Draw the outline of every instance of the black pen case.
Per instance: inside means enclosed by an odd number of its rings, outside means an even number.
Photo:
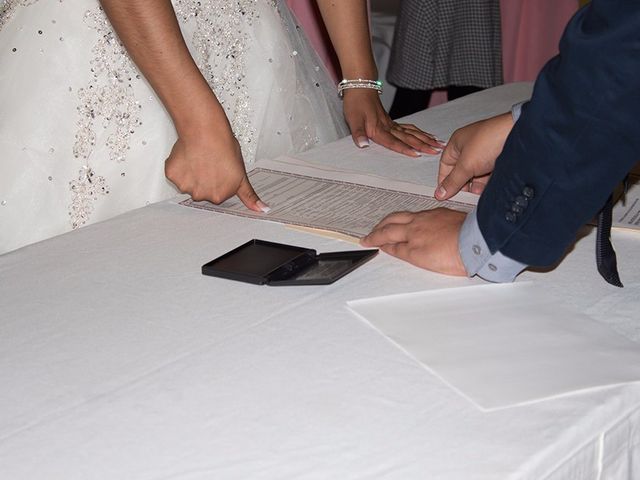
[[[202,266],[202,273],[206,275],[257,284],[264,284],[276,286],[295,285],[322,285],[331,284],[367,261],[377,254],[378,250],[357,250],[317,254],[316,250],[300,247],[254,239],[246,243]]]

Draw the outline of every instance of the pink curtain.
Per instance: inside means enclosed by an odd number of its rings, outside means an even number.
[[[501,5],[504,83],[534,80],[541,69],[547,61],[558,53],[558,44],[563,31],[566,25],[578,8],[578,0],[502,0]]]

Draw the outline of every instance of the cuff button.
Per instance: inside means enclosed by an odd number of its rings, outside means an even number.
[[[528,200],[526,196],[522,195],[516,197],[514,203],[519,206],[523,208],[526,208],[528,205]]]
[[[534,197],[535,192],[532,186],[525,186],[522,191],[522,193],[526,198],[531,199]]]

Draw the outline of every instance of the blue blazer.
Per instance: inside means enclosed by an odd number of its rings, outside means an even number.
[[[591,4],[579,11],[568,24],[560,43],[560,53],[547,63],[536,80],[531,100],[523,108],[521,116],[514,126],[496,163],[494,172],[478,203],[477,217],[480,229],[492,253],[498,251],[511,258],[532,266],[546,266],[555,263],[575,239],[578,229],[594,217],[617,185],[640,159],[640,0],[593,0]]]

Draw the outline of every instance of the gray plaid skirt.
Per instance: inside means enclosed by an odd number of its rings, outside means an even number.
[[[502,83],[501,28],[499,0],[402,0],[398,18],[387,76],[388,81],[399,87],[417,90],[427,90],[446,87],[452,85],[461,86],[492,87]]]

